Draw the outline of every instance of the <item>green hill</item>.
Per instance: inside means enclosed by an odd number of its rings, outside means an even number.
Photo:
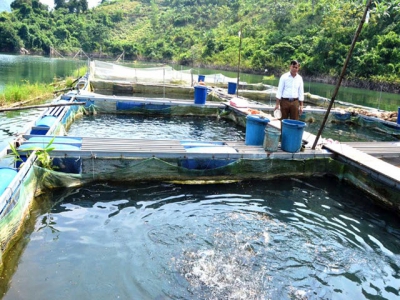
[[[0,51],[14,52],[23,47],[37,52],[50,53],[52,47],[63,54],[74,53],[81,49],[92,55],[100,54],[115,57],[124,52],[126,59],[171,62],[187,65],[199,65],[233,70],[238,63],[239,40],[238,32],[241,31],[241,65],[246,71],[261,73],[266,69],[276,75],[286,69],[289,61],[295,58],[302,62],[302,74],[311,78],[333,78],[340,73],[350,45],[365,8],[365,1],[335,0],[202,0],[149,0],[135,1],[125,0],[103,1],[101,5],[89,10],[84,4],[85,0],[61,1],[65,4],[50,12],[36,0],[15,0],[12,13],[1,13],[0,19],[5,25],[0,31]],[[387,84],[399,84],[400,62],[400,0],[374,2],[370,9],[369,24],[365,23],[348,68],[347,79],[364,83],[368,86]]]

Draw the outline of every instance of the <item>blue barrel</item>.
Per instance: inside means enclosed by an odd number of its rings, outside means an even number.
[[[400,107],[398,107],[398,113],[397,120],[397,124],[400,124]]]
[[[237,83],[232,82],[228,82],[228,94],[236,94],[237,84]]]
[[[205,82],[205,75],[198,75],[198,82],[203,81],[201,82]]]
[[[30,134],[35,135],[45,135],[53,124],[56,122],[57,118],[55,116],[49,115],[45,115],[47,116],[44,116],[36,122],[35,126],[43,128],[43,130],[35,129],[31,130]]]
[[[280,137],[280,130],[270,126],[269,127],[267,126],[265,130],[265,135],[263,145],[264,149],[269,152],[276,152],[278,149]]]
[[[236,161],[235,159],[224,159],[204,158],[206,159],[198,158],[190,159],[186,159],[178,160],[178,166],[188,169],[205,170],[209,169],[213,169],[223,167]],[[205,145],[207,146],[201,145],[197,147],[186,148],[186,152],[191,153],[226,153],[226,154],[230,153],[235,154],[237,153],[236,149],[230,147],[214,145],[215,146]]]
[[[248,145],[254,145],[261,146],[263,145],[264,137],[264,133],[266,125],[271,121],[267,118],[257,115],[248,115],[246,118],[246,125],[245,144]]]
[[[306,123],[297,120],[283,119],[282,122],[282,135],[281,146],[282,150],[288,152],[292,153],[299,152],[301,148],[302,144],[302,138],[304,130]]]
[[[343,121],[349,120],[351,116],[351,113],[347,112],[343,113],[335,113],[333,114],[336,120]]]
[[[194,89],[195,89],[194,98],[194,103],[197,104],[204,104],[206,103],[207,93],[207,87],[203,86],[195,86]]]
[[[41,127],[39,126],[46,127],[51,127],[55,122],[56,121],[56,117],[52,115],[46,115],[41,118],[41,119],[36,122],[36,126]]]
[[[0,179],[1,177],[0,184],[0,195],[2,195],[8,186],[10,184],[17,174],[17,171],[14,169],[5,167],[1,167],[3,168],[0,168]]]

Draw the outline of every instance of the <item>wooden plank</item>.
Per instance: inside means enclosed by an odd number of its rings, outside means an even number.
[[[362,148],[379,147],[388,148],[388,147],[392,148],[396,148],[400,150],[400,141],[398,142],[347,142],[343,143],[346,144],[354,148]]]
[[[381,160],[356,149],[345,144],[328,144],[323,146],[341,156],[345,157],[358,164],[366,167],[371,170],[383,175],[398,183],[400,182],[400,170],[399,168]]]
[[[393,158],[400,157],[400,142],[345,142],[347,143],[342,143],[351,147],[368,154],[377,157],[382,158],[395,157]]]

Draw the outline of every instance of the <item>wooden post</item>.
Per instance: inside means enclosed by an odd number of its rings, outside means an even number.
[[[238,34],[239,36],[239,45],[238,62],[237,79],[237,83],[236,96],[238,97],[239,86],[240,70],[241,51],[242,40],[242,36],[241,34],[242,28],[241,28]]]

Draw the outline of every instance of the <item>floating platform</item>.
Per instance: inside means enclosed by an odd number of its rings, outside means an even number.
[[[314,150],[306,149],[302,152],[292,153],[285,152],[279,149],[277,152],[266,152],[262,146],[253,146],[245,145],[245,141],[190,141],[168,140],[131,139],[111,138],[105,138],[73,137],[70,136],[66,137],[58,137],[52,145],[79,145],[78,149],[73,150],[55,146],[55,150],[51,151],[51,157],[58,157],[107,158],[150,158],[154,157],[162,159],[165,158],[172,158],[181,159],[185,158],[204,159],[264,159],[268,158],[283,159],[305,159],[322,157],[325,158],[334,155],[325,150]],[[23,138],[28,142],[23,142],[22,145],[27,145],[31,144],[33,139],[35,144],[37,144],[36,136],[24,135]],[[48,141],[42,141],[44,145]]]
[[[67,107],[53,107],[43,112],[14,143],[25,162],[8,185],[3,186],[4,191],[0,197],[0,221],[7,225],[8,231],[0,237],[3,251],[24,218],[35,192],[44,187],[52,188],[79,185],[96,180],[112,180],[116,181],[131,180],[183,180],[198,181],[267,179],[291,176],[316,176],[331,175],[350,182],[366,192],[374,196],[378,203],[400,213],[400,170],[394,162],[399,159],[399,143],[362,143],[326,144],[323,138],[319,139],[315,150],[311,149],[317,136],[304,130],[302,136],[302,147],[300,152],[292,153],[283,151],[279,145],[276,151],[267,151],[261,146],[250,146],[244,141],[201,141],[179,140],[153,140],[118,138],[98,138],[63,136],[65,128],[84,112],[82,106],[72,105]],[[267,126],[280,130],[281,122],[272,116],[275,105],[269,105],[236,97],[219,88],[208,88],[208,93],[215,101],[207,101],[203,104],[197,104],[192,100],[161,98],[115,96],[101,95],[81,90],[72,91],[55,100],[54,103],[84,103],[86,110],[101,113],[125,114],[205,116],[225,117],[234,120],[238,125],[246,126],[246,117],[250,114],[257,114],[269,119]],[[32,147],[45,148],[51,140],[55,149],[49,152],[57,169],[53,171],[37,167],[35,152]],[[304,112],[322,115],[326,113],[326,109],[305,107]],[[341,110],[332,110],[331,114],[336,114],[339,121],[348,120],[349,114],[343,114]],[[6,149],[1,154],[10,153],[12,149]],[[79,86],[87,86],[84,80]],[[394,130],[398,129],[396,125],[384,124],[393,126]],[[370,124],[372,120],[364,118]]]
[[[346,144],[328,144],[324,145],[324,148],[330,150],[335,154],[335,158],[341,161],[352,165],[369,174],[373,178],[390,186],[400,190],[400,168],[375,157],[375,156],[384,157],[393,157],[396,153],[397,149],[397,157],[400,157],[400,143],[394,143],[389,142],[385,143],[381,143],[373,148],[359,143],[354,143],[353,146],[360,148],[358,149]],[[363,148],[365,152],[358,150]]]

